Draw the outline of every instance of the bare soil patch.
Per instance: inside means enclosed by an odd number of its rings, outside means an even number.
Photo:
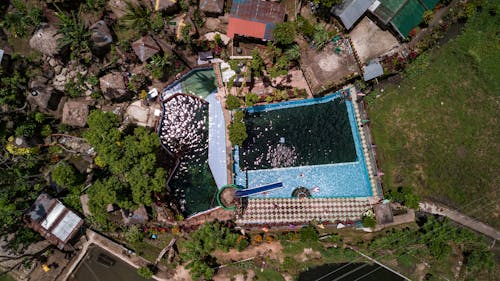
[[[354,56],[353,51],[348,39],[341,37],[336,43],[330,42],[321,50],[313,49],[305,40],[298,40],[299,45],[302,53],[301,60],[301,65],[304,75],[309,82],[312,92],[315,93],[321,90],[323,86],[332,86],[341,82],[346,77],[350,75],[355,75],[361,73]]]
[[[389,31],[385,31],[381,29],[373,22],[369,18],[365,17],[349,34],[360,59],[362,63],[367,63],[371,59],[378,57],[392,50],[398,49],[401,45],[398,41]]]

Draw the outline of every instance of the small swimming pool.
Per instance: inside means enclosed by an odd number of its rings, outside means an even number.
[[[217,89],[216,80],[216,75],[212,67],[205,67],[191,70],[185,74],[178,80],[171,84],[163,90],[162,95],[163,100],[172,95],[178,93],[182,93],[195,95],[201,98],[205,98]]]
[[[236,148],[233,153],[234,165],[234,179],[236,184],[246,187],[254,187],[276,182],[282,182],[285,187],[262,194],[254,195],[249,198],[290,198],[295,188],[304,187],[310,190],[312,198],[359,197],[371,196],[372,192],[355,117],[353,106],[351,100],[344,100],[338,92],[325,97],[305,100],[285,102],[248,108],[245,119],[248,133],[251,138],[244,143],[242,148]],[[251,119],[269,115],[274,114],[267,124]],[[301,123],[297,128],[289,124],[297,122]]]

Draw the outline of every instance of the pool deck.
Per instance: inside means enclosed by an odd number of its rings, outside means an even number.
[[[305,198],[301,199],[295,198],[280,198],[258,199],[248,199],[247,205],[242,214],[237,217],[236,222],[241,225],[264,224],[306,224],[314,220],[334,222],[338,220],[343,221],[350,221],[359,220],[363,212],[371,208],[370,201],[367,197],[359,197],[355,198]]]

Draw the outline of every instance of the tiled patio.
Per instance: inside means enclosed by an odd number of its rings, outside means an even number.
[[[309,222],[313,220],[333,222],[337,220],[345,221],[346,220],[359,220],[363,212],[370,208],[369,198],[365,197],[359,197],[355,198],[306,198],[302,199],[294,198],[249,199],[247,204],[237,218],[236,222],[243,225],[254,224],[279,224]]]

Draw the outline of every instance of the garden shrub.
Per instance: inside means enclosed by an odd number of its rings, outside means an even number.
[[[303,227],[300,231],[300,241],[305,242],[318,241],[319,237],[319,236],[318,232],[314,226],[310,225],[306,227]]]
[[[241,102],[239,98],[233,95],[229,94],[226,99],[226,107],[228,110],[232,110],[237,109],[241,106]]]

